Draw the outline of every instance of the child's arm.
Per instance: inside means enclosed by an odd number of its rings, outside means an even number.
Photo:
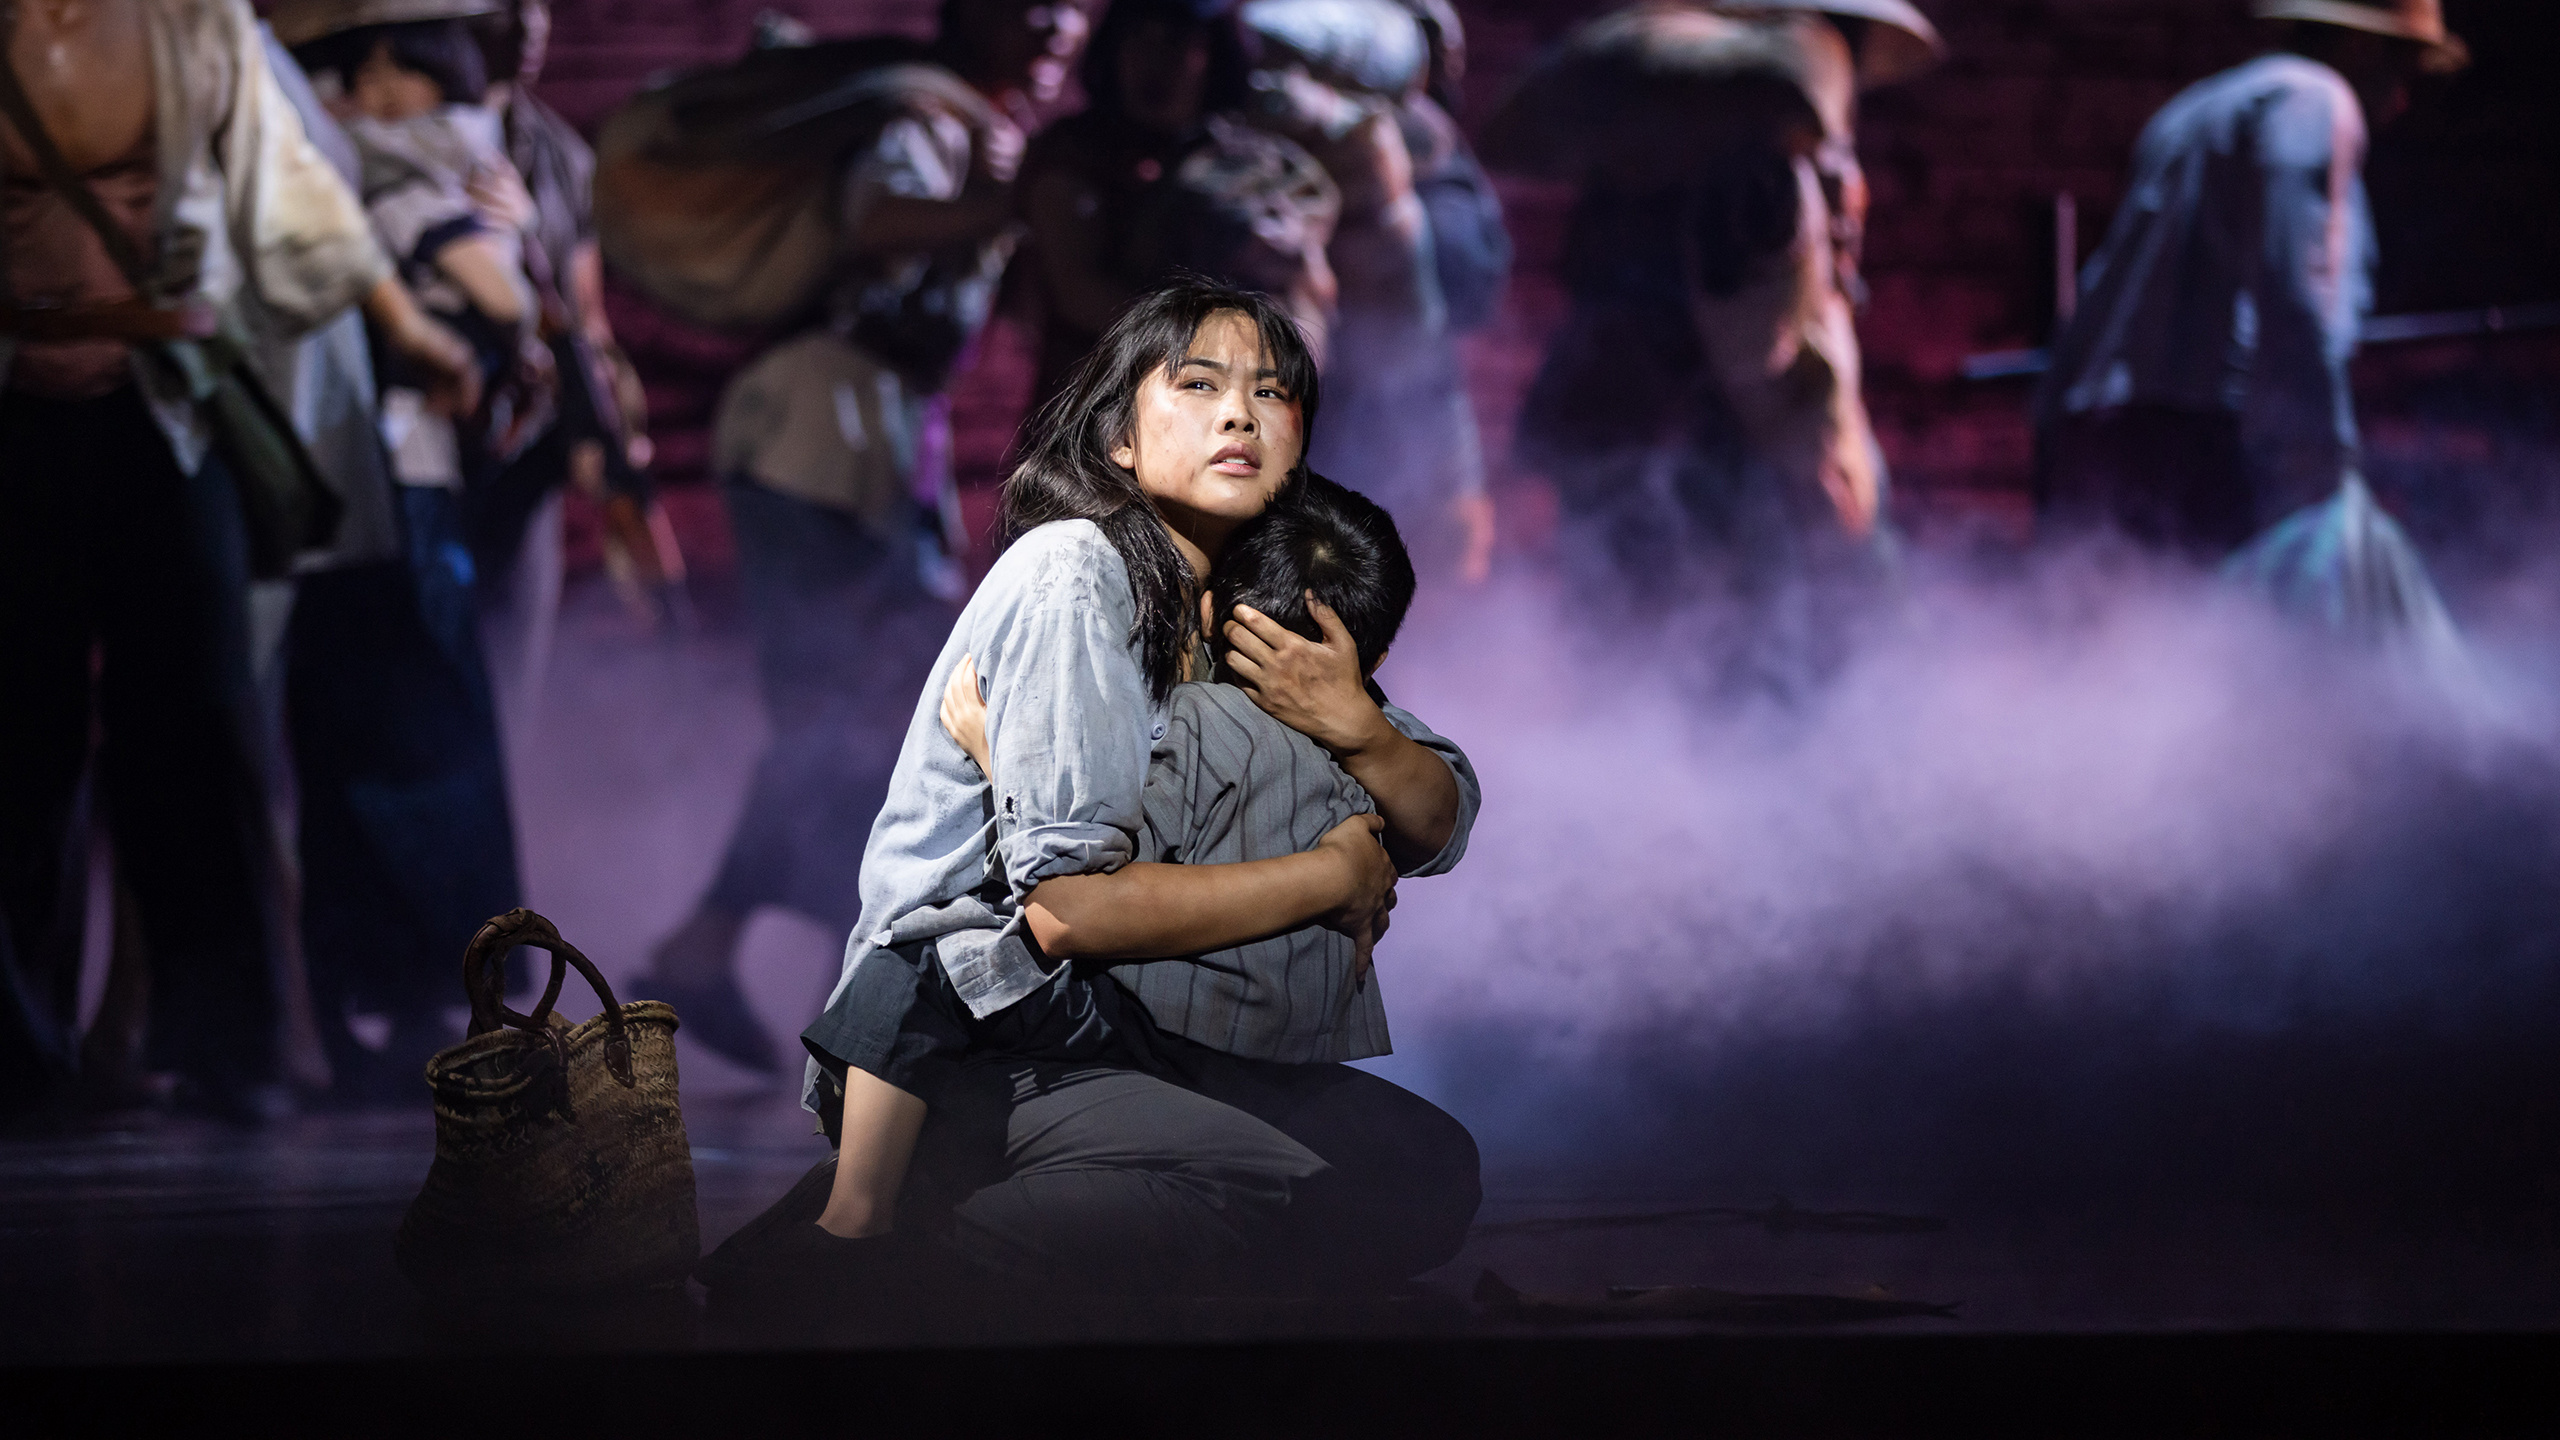
[[[502,327],[520,325],[532,310],[529,289],[512,257],[497,239],[483,235],[474,235],[450,241],[438,250],[433,264],[463,293],[475,310],[491,322]]]
[[[423,370],[430,407],[440,414],[467,415],[476,412],[481,398],[481,379],[476,358],[467,340],[427,313],[397,275],[385,275],[361,302],[366,317],[376,326],[388,348]]]
[[[953,673],[941,701],[940,718],[946,731],[977,765],[989,781],[993,780],[991,755],[985,731],[986,710],[973,658],[966,655]]]

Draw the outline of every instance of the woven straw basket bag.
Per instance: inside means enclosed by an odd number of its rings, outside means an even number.
[[[469,1039],[434,1056],[427,1069],[436,1115],[437,1151],[425,1185],[400,1226],[394,1246],[401,1270],[419,1288],[439,1297],[507,1291],[588,1292],[680,1284],[698,1255],[694,1173],[679,1104],[673,1009],[655,1001],[618,1005],[602,975],[546,919],[520,907],[489,922],[472,938],[464,961],[464,986],[473,1011]],[[549,983],[530,1017],[508,1009],[502,1002],[502,957],[518,945],[535,945],[552,953]],[[551,1010],[573,964],[605,1004],[601,1015],[573,1027]]]

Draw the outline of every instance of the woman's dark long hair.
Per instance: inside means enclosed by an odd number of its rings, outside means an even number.
[[[1197,580],[1133,472],[1112,463],[1109,453],[1131,437],[1138,393],[1150,374],[1171,373],[1208,319],[1225,311],[1239,314],[1255,326],[1281,386],[1300,405],[1302,442],[1311,441],[1320,395],[1316,362],[1290,315],[1268,296],[1186,276],[1129,304],[1072,373],[1065,388],[1034,417],[1024,440],[1024,456],[1002,486],[1001,521],[1007,543],[1041,524],[1073,519],[1093,520],[1123,559],[1135,600],[1130,642],[1138,648],[1153,698],[1162,704],[1183,671],[1196,602]],[[1304,448],[1286,483],[1294,484],[1306,475]]]

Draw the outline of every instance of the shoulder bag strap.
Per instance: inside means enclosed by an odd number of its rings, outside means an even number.
[[[128,232],[114,222],[90,188],[76,175],[35,111],[5,53],[0,53],[0,115],[5,115],[35,155],[45,180],[100,237],[108,254],[139,295],[147,288],[148,270],[141,252]]]

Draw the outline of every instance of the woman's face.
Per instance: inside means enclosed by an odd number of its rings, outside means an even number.
[[[1152,371],[1139,386],[1129,438],[1110,453],[1111,462],[1131,472],[1171,527],[1213,557],[1233,527],[1259,513],[1298,463],[1303,444],[1299,398],[1283,390],[1253,322],[1238,312],[1221,312],[1208,318],[1170,371]]]

